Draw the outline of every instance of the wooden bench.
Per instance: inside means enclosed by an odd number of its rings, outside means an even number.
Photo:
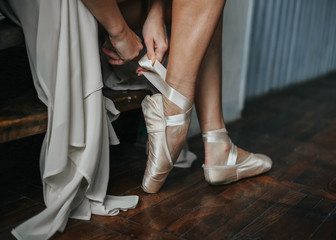
[[[23,66],[17,64],[14,59],[10,59],[11,51],[15,52],[15,48],[21,45],[21,55],[24,48],[24,40],[22,30],[7,20],[1,20],[0,23],[0,143],[18,139],[29,136],[45,132],[47,128],[47,120],[48,116],[46,107],[38,98],[35,90],[33,86],[27,59],[23,61]],[[103,89],[103,94],[114,102],[118,110],[123,112],[139,108],[142,100],[150,91],[114,91],[107,89]],[[14,71],[24,79],[18,79],[14,76],[9,81],[5,76],[9,74],[5,71]],[[19,72],[22,68],[26,69],[26,73]],[[27,56],[13,56],[23,58]],[[13,70],[8,68],[18,68]]]

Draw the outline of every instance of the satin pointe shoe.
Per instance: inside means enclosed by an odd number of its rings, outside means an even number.
[[[143,179],[142,188],[146,193],[157,193],[164,183],[169,173],[172,169],[183,147],[190,123],[192,104],[188,99],[172,88],[165,82],[166,70],[157,60],[153,67],[150,60],[148,60],[146,55],[139,61],[139,65],[148,71],[142,74],[162,93],[155,94],[151,96],[146,96],[142,103],[142,108],[145,120],[148,136],[148,155],[146,168]],[[163,95],[170,101],[182,109],[184,113],[171,116],[164,116]],[[169,151],[168,142],[175,142],[181,140],[179,146],[174,146],[172,152]],[[168,135],[166,130],[167,126],[169,128]]]
[[[230,150],[227,161],[225,165],[219,165],[203,164],[204,174],[206,180],[209,184],[214,185],[228,184],[237,181],[241,179],[258,175],[266,172],[270,170],[272,166],[272,160],[268,156],[261,154],[255,154],[251,153],[246,159],[239,163],[236,163],[238,154],[237,148],[232,142],[228,135],[228,131],[224,128],[219,130],[209,131],[202,134],[204,142],[211,143],[226,143],[231,145]]]

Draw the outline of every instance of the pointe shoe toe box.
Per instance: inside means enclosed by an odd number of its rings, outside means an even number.
[[[244,178],[255,176],[261,174],[270,170],[272,166],[272,160],[267,156],[263,154],[255,154],[251,153],[248,158],[241,163],[236,166],[238,166],[237,171],[237,176],[238,180]]]
[[[147,176],[143,178],[142,186],[141,186],[144,192],[149,193],[157,193],[160,189],[163,184],[165,179],[157,179],[154,177],[150,175],[147,175]]]
[[[247,159],[242,162],[238,164],[229,166],[227,165],[203,165],[204,170],[205,178],[208,183],[213,185],[228,184],[237,181],[241,179],[258,175],[266,172],[270,170],[272,166],[272,160],[268,156],[261,154],[255,154],[251,153]]]

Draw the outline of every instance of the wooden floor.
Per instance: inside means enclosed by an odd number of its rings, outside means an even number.
[[[231,137],[236,144],[251,151],[268,154],[273,159],[274,165],[269,173],[225,186],[208,186],[203,177],[202,164],[204,154],[200,135],[189,140],[190,148],[198,155],[198,159],[190,169],[173,169],[159,194],[145,194],[140,187],[146,161],[145,148],[139,144],[126,151],[128,145],[112,148],[112,152],[109,194],[120,195],[135,194],[140,196],[140,202],[136,208],[113,217],[93,216],[90,221],[70,220],[64,233],[57,233],[53,239],[153,239],[313,239],[336,239],[336,80],[336,74],[280,91],[274,92],[266,96],[247,102],[242,119],[228,125]],[[12,228],[44,209],[38,166],[38,154],[43,135],[32,137],[0,145],[1,156],[0,239],[13,239],[9,233]]]

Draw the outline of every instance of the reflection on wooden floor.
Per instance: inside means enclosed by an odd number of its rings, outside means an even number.
[[[135,194],[140,196],[140,202],[136,209],[121,213],[115,217],[93,216],[90,221],[70,220],[64,233],[57,233],[53,239],[126,239],[130,238],[141,239],[336,239],[336,80],[335,74],[323,78],[275,92],[263,97],[247,102],[242,119],[234,123],[228,125],[230,136],[237,145],[254,152],[260,152],[270,155],[274,162],[273,168],[269,173],[225,186],[208,186],[203,178],[202,163],[204,154],[200,135],[190,139],[190,148],[200,157],[190,169],[173,169],[160,193],[151,195],[143,192],[140,187],[146,160],[145,149],[139,146],[133,146],[131,150],[122,151],[123,147],[113,148],[112,152],[109,194],[120,195]],[[13,239],[9,232],[13,227],[44,209],[38,166],[38,155],[43,135],[25,139],[0,145],[1,157],[0,239]]]

